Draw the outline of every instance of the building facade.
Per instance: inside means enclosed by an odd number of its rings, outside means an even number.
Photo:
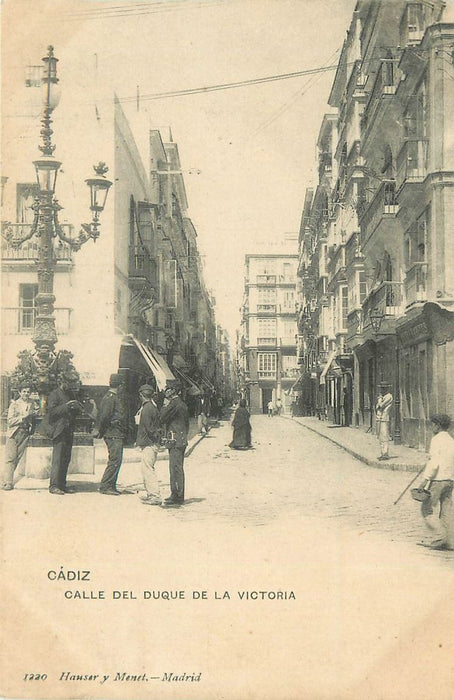
[[[95,399],[103,392],[111,372],[121,371],[127,374],[129,392],[134,396],[140,383],[147,381],[162,389],[166,381],[179,378],[186,389],[214,392],[224,381],[217,363],[217,343],[214,301],[205,286],[197,242],[197,232],[187,212],[188,207],[177,143],[157,130],[150,129],[147,119],[139,114],[127,116],[120,102],[106,86],[95,112],[76,100],[77,85],[68,79],[62,90],[62,100],[53,114],[56,154],[65,164],[57,180],[58,199],[69,209],[61,211],[60,220],[67,236],[74,237],[77,231],[75,224],[90,206],[81,171],[85,167],[85,177],[92,163],[101,158],[110,166],[108,176],[114,183],[102,216],[101,237],[95,242],[89,241],[77,252],[56,237],[54,245],[54,286],[58,343],[55,351],[70,350],[85,387],[90,387]],[[23,100],[30,112],[24,132],[35,136],[36,148],[4,150],[3,172],[8,176],[3,192],[2,257],[2,406],[6,410],[9,398],[8,378],[17,363],[18,351],[33,350],[33,336],[36,312],[38,240],[34,236],[17,248],[14,244],[15,236],[31,229],[37,188],[34,182],[32,161],[37,155],[39,136],[40,91],[23,86]],[[97,77],[87,68],[86,80]]]
[[[295,338],[296,330],[295,316],[297,255],[297,237],[289,234],[281,243],[270,247],[263,253],[245,255],[245,297],[242,312],[242,329],[240,343],[242,382],[241,389],[248,401],[252,413],[266,413],[268,403],[280,399],[284,410],[288,410],[290,403],[290,390],[297,378]]]
[[[423,449],[429,444],[429,416],[435,411],[453,414],[454,388],[453,380],[454,292],[452,267],[454,252],[452,232],[454,169],[450,118],[454,97],[454,84],[448,73],[453,64],[452,46],[454,37],[453,10],[440,1],[424,2],[361,0],[357,3],[347,35],[328,102],[336,111],[324,118],[319,139],[320,167],[317,193],[322,190],[327,202],[325,223],[321,221],[317,194],[306,217],[310,230],[309,236],[318,241],[326,228],[327,303],[332,319],[329,357],[319,353],[317,343],[324,342],[316,321],[324,306],[317,298],[315,312],[300,326],[302,335],[315,334],[315,363],[321,370],[319,383],[329,408],[328,415],[336,423],[346,422],[367,430],[374,429],[374,409],[380,381],[390,382],[394,399],[392,427],[395,440]],[[300,255],[306,260],[299,274],[314,264],[315,251],[304,253],[304,235]],[[302,303],[306,305],[310,284],[303,279]],[[335,140],[326,139],[328,119]],[[315,274],[315,284],[323,285],[320,274]]]

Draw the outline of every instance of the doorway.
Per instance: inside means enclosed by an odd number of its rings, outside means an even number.
[[[268,412],[268,404],[272,399],[273,389],[271,388],[262,388],[262,410],[263,414],[267,414]]]

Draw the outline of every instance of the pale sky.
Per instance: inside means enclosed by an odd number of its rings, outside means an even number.
[[[165,99],[148,99],[151,94],[227,83],[313,69],[336,63],[357,0],[160,0],[126,1],[4,0],[2,6],[3,116],[10,120],[14,111],[10,97],[17,83],[23,83],[25,64],[39,64],[50,43],[60,59],[59,74],[64,76],[64,64],[77,51],[82,56],[96,53],[99,61],[110,70],[112,83],[127,113],[136,108],[135,97],[139,85],[141,112],[147,112],[150,124],[158,128],[170,126],[179,149],[189,204],[188,214],[196,226],[207,286],[212,289],[217,301],[216,320],[232,334],[239,325],[239,307],[243,296],[244,252],[259,252],[261,241],[273,241],[287,232],[298,231],[306,187],[316,183],[316,141],[323,114],[333,110],[326,104],[334,75],[333,71],[244,87]],[[200,174],[187,173],[192,169]]]

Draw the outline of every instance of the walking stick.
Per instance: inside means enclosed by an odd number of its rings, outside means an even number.
[[[407,491],[409,488],[425,469],[425,464],[421,469],[405,488],[393,504],[394,505],[396,505]]]

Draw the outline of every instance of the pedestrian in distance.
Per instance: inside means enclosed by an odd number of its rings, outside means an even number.
[[[381,453],[378,459],[380,461],[389,460],[390,424],[390,414],[393,403],[393,397],[390,391],[390,385],[386,383],[381,383],[379,387],[380,391],[377,400],[375,409],[377,425],[377,434],[380,446]]]
[[[68,470],[71,458],[76,418],[83,410],[82,404],[76,398],[80,389],[80,381],[74,377],[62,377],[58,383],[58,387],[51,392],[48,397],[46,414],[39,430],[53,441],[49,493],[56,495],[62,495],[75,492],[66,485]]]
[[[275,410],[276,415],[280,416],[281,415],[282,407],[282,401],[280,397],[276,399],[276,403]]]
[[[351,418],[352,406],[351,397],[350,393],[345,386],[343,389],[343,401],[344,423],[344,427],[349,427],[351,423]]]
[[[208,421],[209,403],[208,399],[206,395],[199,395],[196,400],[197,401],[196,406],[197,406],[196,411],[197,415],[198,431],[200,435],[204,435],[208,433]]]
[[[36,412],[35,403],[30,399],[31,391],[31,386],[25,383],[21,385],[18,398],[11,401],[8,409],[5,451],[5,466],[2,487],[4,491],[11,491],[14,487],[14,473],[24,453],[28,443],[29,435],[33,432]]]
[[[245,399],[241,399],[238,407],[235,412],[232,422],[233,430],[233,438],[229,446],[231,449],[245,450],[251,448],[251,430],[250,415],[247,409]]]
[[[187,406],[180,397],[181,386],[176,383],[166,388],[164,402],[160,415],[161,424],[166,430],[166,441],[169,455],[170,495],[164,502],[164,506],[177,506],[184,503],[185,491],[184,456],[188,442],[189,422],[189,414]]]
[[[153,388],[149,385],[145,384],[139,388],[139,396],[141,403],[139,410],[135,417],[137,428],[136,447],[140,450],[141,458],[141,468],[143,480],[146,492],[146,496],[140,497],[143,503],[149,505],[161,505],[162,502],[158,477],[155,467],[160,445],[161,437],[161,432],[159,414],[156,401],[156,394]]]
[[[99,492],[105,495],[120,495],[120,491],[116,487],[118,475],[122,464],[124,443],[127,433],[127,417],[123,393],[124,380],[120,374],[111,374],[109,381],[109,390],[102,399],[98,417],[98,432],[95,437],[104,438],[108,454],[107,465],[100,483]]]
[[[274,413],[274,404],[272,400],[270,400],[267,405],[268,415],[268,417],[273,417]]]
[[[421,513],[426,529],[433,535],[439,535],[428,545],[431,549],[440,550],[454,550],[454,520],[453,497],[454,475],[454,440],[448,432],[452,421],[447,414],[434,414],[430,420],[433,435],[430,446],[430,456],[422,476],[423,480],[419,488],[427,493],[426,500],[421,501]]]

